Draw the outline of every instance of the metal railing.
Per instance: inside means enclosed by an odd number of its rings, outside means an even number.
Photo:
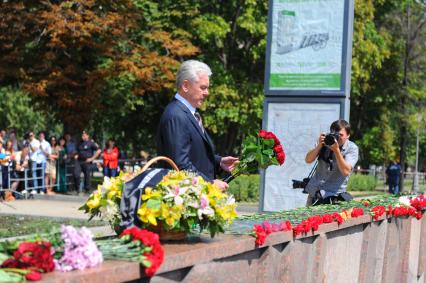
[[[4,171],[0,169],[0,194],[9,191],[22,197],[25,199],[27,194],[22,194],[22,192],[29,192],[39,190],[44,190],[48,188],[51,188],[56,191],[59,186],[65,185],[64,192],[74,191],[74,176],[75,160],[67,160],[64,167],[65,173],[65,183],[61,182],[59,175],[59,167],[57,162],[56,165],[56,182],[51,185],[52,177],[50,177],[49,184],[39,185],[45,179],[46,173],[46,168],[36,167],[34,169],[30,166],[22,171],[17,171],[13,169],[11,165],[6,165],[1,167],[7,167],[7,186],[3,186],[3,175]],[[132,172],[142,167],[147,162],[143,159],[119,159],[120,170]],[[103,175],[102,167],[103,161],[102,159],[93,160],[93,167],[90,172],[92,177],[102,177]],[[23,190],[18,191],[19,185],[18,183],[16,190],[12,190],[12,184],[16,182],[23,182]],[[81,192],[84,180],[82,177],[79,186]],[[81,172],[80,178],[83,174]],[[58,192],[62,194],[62,191]]]

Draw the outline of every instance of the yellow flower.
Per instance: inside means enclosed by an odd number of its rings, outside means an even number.
[[[229,205],[222,207],[216,208],[216,214],[222,218],[230,223],[233,222],[231,221],[237,217],[236,206],[236,204],[232,204],[234,205]]]
[[[147,203],[143,203],[141,207],[139,208],[137,213],[141,221],[142,221],[145,223],[149,223],[152,225],[157,226],[157,222],[156,218],[160,216],[162,214],[161,213],[160,209],[151,209],[147,207]]]
[[[114,190],[110,191],[109,191],[107,195],[108,200],[109,199],[113,199],[114,196],[119,195],[117,194],[118,192]]]
[[[208,183],[208,195],[209,203],[212,205],[210,206],[215,206],[218,200],[220,200],[224,198],[225,196],[225,194],[216,186],[210,183]]]
[[[351,218],[352,208],[348,210],[343,210],[340,214],[344,221],[346,221],[346,220]]]
[[[149,199],[151,198],[160,197],[161,195],[161,193],[159,192],[153,192],[151,187],[147,187],[145,190],[145,192],[142,196],[142,200],[144,201]]]
[[[86,204],[90,209],[94,209],[99,207],[100,205],[101,194],[98,188],[98,191],[93,193],[93,198],[88,200]]]
[[[166,204],[162,203],[161,208],[161,217],[165,220],[166,224],[172,227],[175,225],[176,221],[177,221],[181,218],[182,206],[176,206],[170,207]]]

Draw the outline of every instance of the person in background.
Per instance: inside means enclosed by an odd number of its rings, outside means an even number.
[[[395,161],[397,160],[391,160],[391,161],[387,168],[385,172],[386,173],[389,187],[389,193],[394,194],[400,194],[399,187],[401,170],[401,166]]]
[[[13,148],[13,144],[10,140],[6,142],[5,151],[4,150],[5,155],[5,158],[2,164],[2,185],[3,189],[9,189],[9,177],[12,171],[12,164],[15,158],[15,152]]]
[[[70,134],[68,133],[67,132],[64,136],[66,143],[66,150],[68,157],[68,158],[72,158],[76,153],[77,149],[76,150],[76,146]]]
[[[88,134],[85,130],[82,133],[82,139],[79,144],[77,148],[77,153],[74,157],[76,161],[74,171],[74,183],[76,192],[82,193],[79,188],[80,184],[80,175],[82,171],[84,175],[84,187],[85,193],[89,193],[91,185],[91,174],[92,162],[100,155],[101,151],[96,143],[90,139]]]
[[[31,194],[35,194],[37,193],[37,189],[40,189],[41,185],[41,180],[39,179],[39,175],[41,172],[41,166],[42,165],[37,162],[40,149],[40,142],[35,137],[34,132],[30,131],[28,134],[28,144],[30,152],[30,158],[31,176],[32,182],[31,180],[30,185],[32,188],[30,191]]]
[[[110,177],[114,177],[117,176],[118,163],[119,157],[119,150],[115,143],[112,139],[109,139],[106,143],[105,147],[102,153],[103,161],[103,168],[104,176]]]
[[[66,146],[66,141],[64,137],[61,137],[57,146],[58,156],[58,167],[57,165],[58,171],[58,186],[57,191],[60,192],[66,193],[67,192],[66,169],[66,161],[68,157],[67,155]]]
[[[4,141],[0,140],[0,165],[2,170],[3,168],[3,164],[7,162],[5,151],[5,149],[3,147],[3,142]],[[5,195],[3,190],[0,190],[0,198],[4,199]],[[2,179],[2,183],[3,185],[3,181]]]
[[[4,130],[0,130],[0,141],[4,146],[7,140],[6,131]]]
[[[21,149],[22,146],[21,145],[17,139],[16,136],[16,132],[13,130],[12,129],[9,133],[9,137],[8,141],[11,141],[13,146],[14,151],[17,152]]]
[[[48,156],[48,158],[46,164],[46,172],[45,181],[47,190],[47,194],[51,194],[50,195],[54,194],[54,189],[53,189],[56,184],[57,166],[57,160],[59,156],[59,153],[57,147],[57,143],[56,138],[57,137],[53,136],[50,138],[50,142],[51,152]]]
[[[46,138],[46,133],[42,130],[39,134],[40,148],[37,159],[37,167],[39,168],[38,173],[39,182],[39,186],[40,184],[42,186],[38,189],[40,194],[45,194],[46,192],[46,184],[45,179],[46,169],[46,165],[49,155],[52,154],[52,149],[49,142],[46,141],[45,136]]]
[[[14,164],[13,169],[14,169],[12,175],[13,179],[23,179],[25,176],[25,170],[29,168],[29,148],[27,147],[23,147],[22,150],[17,152],[15,156]],[[23,187],[23,182],[20,180],[14,180],[11,184],[11,191],[14,192],[21,192],[22,195],[26,196],[28,192],[27,191],[25,187]],[[14,194],[15,198],[16,197],[20,194]]]

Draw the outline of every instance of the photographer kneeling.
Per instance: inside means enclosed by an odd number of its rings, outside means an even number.
[[[358,149],[357,145],[349,140],[350,134],[350,124],[344,120],[337,120],[331,124],[329,134],[321,133],[317,145],[306,154],[305,161],[311,163],[318,159],[318,163],[315,174],[312,177],[306,187],[306,191],[309,193],[307,205],[330,204],[343,200],[351,200],[352,198],[346,191],[347,184],[350,176],[358,159]]]

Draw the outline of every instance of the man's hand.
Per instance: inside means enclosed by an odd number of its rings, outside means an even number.
[[[336,154],[337,152],[341,152],[340,151],[339,145],[336,139],[335,140],[334,144],[333,144],[329,146],[328,147]]]
[[[221,159],[220,166],[223,170],[227,172],[231,172],[235,167],[238,164],[239,160],[238,158],[230,156],[226,156],[228,157],[224,157]]]
[[[326,137],[325,133],[322,132],[319,137],[318,141],[318,145],[316,146],[321,147],[326,144],[324,142],[325,138],[325,135]]]
[[[228,183],[225,182],[221,180],[215,179],[214,181],[213,179],[213,184],[217,186],[217,187],[223,191],[227,190],[229,186]]]
[[[318,141],[317,145],[306,154],[305,161],[308,164],[313,162],[318,156],[322,147],[326,144],[324,143],[325,137],[325,133],[321,133],[318,139]]]

